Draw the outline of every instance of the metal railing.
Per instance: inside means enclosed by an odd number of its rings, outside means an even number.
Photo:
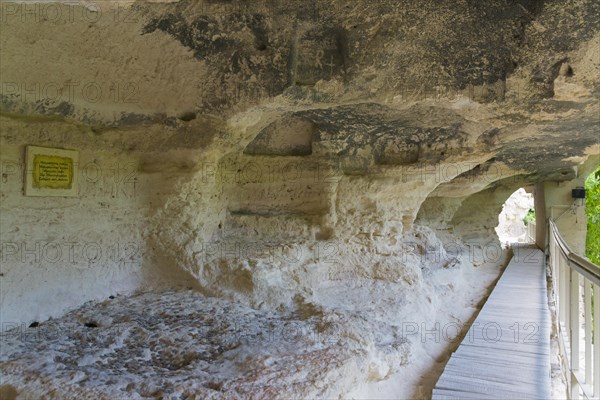
[[[556,304],[560,350],[563,356],[563,361],[567,374],[568,395],[573,399],[580,399],[580,394],[586,399],[600,399],[600,267],[584,257],[573,253],[559,232],[554,222],[549,221],[549,260],[553,278],[553,286]],[[584,351],[581,355],[582,345]]]
[[[525,239],[527,243],[535,243],[536,235],[536,224],[534,221],[530,221],[527,223],[526,230],[526,237]]]

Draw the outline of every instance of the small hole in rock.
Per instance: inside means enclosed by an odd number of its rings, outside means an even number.
[[[569,66],[566,72],[566,76],[569,77],[573,76],[574,74],[573,69]]]
[[[223,387],[223,386],[222,382],[207,382],[209,383],[205,383],[204,386],[210,389],[217,391],[221,391]]]
[[[99,325],[95,322],[91,321],[90,322],[86,322],[84,325],[85,327],[90,328],[97,328],[98,326]]]
[[[179,119],[185,122],[188,122],[193,120],[196,119],[196,115],[197,116],[195,112],[184,112],[178,116],[178,120]]]
[[[572,77],[573,75],[573,70],[571,66],[567,63],[563,63],[560,68],[559,73],[559,75],[566,77]]]
[[[114,299],[115,297],[116,296],[111,296],[113,295],[109,296],[109,299]]]
[[[29,326],[30,328],[34,328],[39,326],[39,322],[36,321],[32,322]]]

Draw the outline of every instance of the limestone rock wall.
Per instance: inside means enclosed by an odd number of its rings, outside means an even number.
[[[160,205],[171,195],[169,181],[181,173],[178,166],[155,173],[144,168],[145,160],[153,154],[148,148],[156,145],[129,131],[128,137],[108,138],[92,132],[89,128],[59,121],[23,121],[2,117],[1,124],[3,130],[1,159],[2,171],[2,222],[1,226],[2,256],[2,317],[5,322],[29,322],[59,315],[67,309],[92,299],[101,299],[117,293],[128,292],[144,287],[158,287],[171,284],[192,284],[182,271],[176,268],[159,268],[163,251],[153,251],[152,242],[148,240],[148,222],[154,213],[153,205]],[[23,194],[25,170],[25,144],[76,149],[80,153],[79,164],[74,167],[79,181],[78,197],[27,197]],[[147,146],[142,154],[135,146]]]
[[[153,282],[189,281],[214,294],[225,294],[259,305],[267,295],[272,306],[291,303],[293,292],[311,288],[314,273],[298,273],[314,263],[322,274],[337,276],[341,267],[323,266],[321,261],[334,253],[348,269],[364,263],[366,255],[389,260],[403,253],[402,242],[411,241],[421,225],[433,230],[438,239],[420,239],[422,247],[435,240],[497,244],[493,228],[498,209],[516,184],[573,177],[574,158],[596,153],[594,128],[598,63],[595,51],[598,35],[587,16],[594,14],[596,3],[580,1],[575,4],[581,23],[575,31],[548,29],[545,25],[568,24],[572,15],[553,3],[505,8],[491,1],[489,14],[473,4],[451,9],[427,4],[367,5],[361,13],[340,3],[273,4],[203,3],[180,1],[163,4],[110,2],[100,5],[6,3],[3,9],[6,28],[0,35],[6,57],[2,57],[2,126],[4,182],[3,256],[7,261],[5,315],[17,317],[16,298],[40,298],[66,290],[55,311],[40,312],[39,318],[80,302],[70,295],[76,286],[90,298],[146,286]],[[23,148],[26,143],[80,149],[82,182],[79,199],[32,199],[21,196]],[[120,251],[137,258],[131,264],[108,260],[102,268],[78,270],[76,276],[45,265],[38,275],[36,254],[24,251],[47,242],[83,239],[108,248],[107,234],[122,247],[131,242],[137,247]],[[459,51],[441,64],[442,50],[467,41],[485,58]],[[431,40],[416,37],[410,27],[418,22]],[[302,254],[290,272],[284,272],[295,251]],[[276,291],[267,284],[271,276],[283,282]],[[238,249],[259,242],[248,257]],[[56,283],[34,291],[47,276]],[[280,264],[274,265],[272,251],[280,253]],[[80,282],[59,288],[63,279]],[[488,29],[491,22],[499,27],[495,34]],[[324,257],[322,246],[335,251]],[[37,317],[18,313],[25,321]]]
[[[565,187],[577,176],[577,166],[595,162],[600,151],[597,128],[599,79],[597,2],[590,0],[510,3],[502,1],[442,3],[425,1],[291,2],[184,1],[109,3],[84,6],[61,3],[2,3],[0,124],[1,160],[2,322],[29,322],[59,315],[87,300],[163,286],[185,286],[259,309],[283,311],[347,322],[348,334],[370,349],[372,382],[392,375],[401,357],[375,345],[398,334],[398,321],[466,321],[475,309],[460,293],[482,294],[505,260],[495,230],[503,203],[515,190],[538,182]],[[80,189],[76,198],[31,198],[23,196],[24,150],[27,144],[80,150]],[[483,270],[481,280],[469,280]]]

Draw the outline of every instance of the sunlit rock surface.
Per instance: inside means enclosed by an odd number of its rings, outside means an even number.
[[[502,211],[499,216],[499,224],[496,229],[500,242],[506,245],[517,242],[522,242],[526,240],[526,231],[527,227],[524,221],[524,219],[528,212],[534,208],[533,194],[528,193],[523,189],[519,189],[509,197],[503,206]]]

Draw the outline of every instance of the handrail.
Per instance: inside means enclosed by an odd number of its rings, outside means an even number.
[[[567,378],[568,393],[569,399],[578,399],[581,392],[586,399],[600,399],[600,267],[585,257],[573,252],[561,235],[554,221],[549,220],[549,261],[552,272],[552,283],[558,321],[559,346],[562,357],[563,368],[568,371]],[[584,365],[580,361],[582,344],[584,347]],[[581,313],[583,303],[583,320],[584,332],[581,331]],[[592,313],[592,302],[595,303]]]
[[[573,252],[560,234],[556,225],[553,221],[549,221],[550,226],[550,230],[554,236],[555,239],[560,248],[563,255],[569,262],[569,266],[584,276],[593,283],[600,286],[600,267],[587,258],[578,254]]]

